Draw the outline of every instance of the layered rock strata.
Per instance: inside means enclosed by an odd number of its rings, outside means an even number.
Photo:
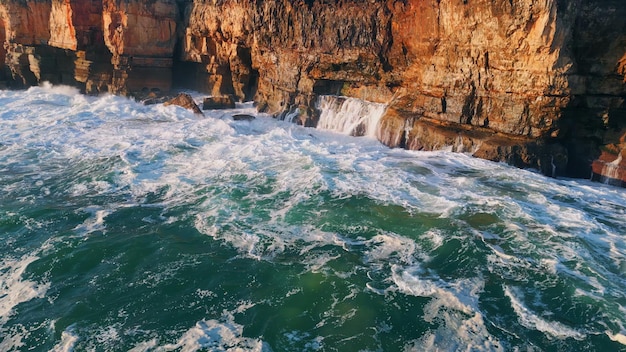
[[[402,51],[403,55],[390,55],[404,62],[389,61],[394,67],[407,62],[402,86],[384,120],[379,136],[386,144],[416,149],[433,149],[445,144],[461,150],[472,150],[476,156],[539,169],[547,175],[591,176],[590,164],[598,157],[600,145],[616,142],[611,140],[615,130],[623,130],[626,123],[624,104],[625,90],[623,70],[618,67],[626,51],[626,25],[624,8],[615,1],[475,1],[410,1],[400,5],[405,16],[394,17],[394,50]],[[414,25],[417,18],[424,22]],[[399,126],[404,126],[405,134]]]
[[[0,61],[5,63],[2,77],[11,87],[23,87],[45,81],[76,85],[88,93],[109,92],[132,95],[164,93],[177,85],[204,91],[214,95],[232,95],[242,100],[256,100],[260,109],[278,116],[289,116],[302,125],[316,126],[319,116],[315,103],[319,94],[338,94],[389,104],[378,130],[378,138],[388,146],[425,150],[447,147],[484,158],[538,169],[548,175],[564,175],[625,180],[624,172],[610,171],[620,155],[624,155],[626,128],[626,9],[619,0],[297,0],[0,0]]]

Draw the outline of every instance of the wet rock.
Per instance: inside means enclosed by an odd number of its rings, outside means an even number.
[[[593,175],[592,178],[597,181],[613,185],[622,186],[626,186],[626,157],[626,145],[624,148],[618,151],[616,151],[610,148],[604,148],[601,154],[592,164]]]
[[[140,92],[134,93],[133,96],[135,100],[140,102],[145,105],[163,104],[176,97],[172,95],[163,94],[159,91],[151,91],[145,90]]]
[[[203,100],[203,110],[222,109],[231,109],[235,108],[235,101],[232,95],[227,95],[223,96],[216,96],[208,97]]]
[[[255,116],[247,114],[236,114],[232,116],[235,121],[251,121],[255,119]]]
[[[172,99],[164,103],[165,106],[174,105],[180,106],[187,109],[192,111],[196,114],[204,116],[203,112],[200,109],[196,104],[192,97],[188,94],[184,93],[180,93],[179,95]]]

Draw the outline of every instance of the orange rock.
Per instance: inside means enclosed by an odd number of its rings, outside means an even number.
[[[626,147],[617,155],[612,153],[604,152],[592,163],[593,177],[595,180],[609,184],[621,186],[626,186],[626,158],[622,157],[626,154]]]
[[[184,93],[180,93],[174,98],[164,103],[165,106],[174,105],[180,106],[187,109],[192,111],[196,114],[204,116],[203,112],[202,112],[193,99],[189,94]]]
[[[172,58],[176,40],[177,16],[178,12],[177,3],[173,0],[142,1],[138,0],[127,1],[111,0],[103,0],[103,11],[102,15],[104,38],[106,45],[114,56],[126,55],[131,56],[158,57]]]
[[[218,109],[231,109],[235,108],[235,102],[231,94],[226,96],[218,96],[208,97],[203,100],[203,110]]]
[[[14,86],[25,86],[45,80],[79,85],[90,94],[105,91],[122,94],[155,89],[165,93],[176,83],[216,95],[233,95],[242,100],[256,100],[260,109],[276,116],[299,113],[292,121],[314,127],[320,115],[315,106],[319,94],[342,94],[390,104],[378,135],[384,144],[412,148],[435,148],[463,131],[458,147],[473,148],[481,142],[494,148],[476,154],[493,160],[499,142],[509,163],[541,169],[550,174],[554,162],[558,173],[587,177],[602,145],[617,143],[611,135],[625,127],[626,65],[626,33],[622,31],[626,8],[601,0],[542,1],[477,0],[467,1],[437,0],[344,0],[340,1],[238,0],[207,1],[193,0],[6,0],[0,2],[0,59],[7,64]]]
[[[0,3],[0,22],[4,24],[5,40],[11,43],[17,43],[25,45],[35,45],[47,43],[50,37],[49,24],[51,9],[51,3],[47,1],[4,1]]]

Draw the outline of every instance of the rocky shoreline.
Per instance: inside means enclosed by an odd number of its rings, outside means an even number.
[[[430,150],[446,145],[457,151],[470,151],[477,157],[540,170],[546,175],[590,178],[623,186],[626,182],[626,106],[626,9],[619,0],[368,0],[264,0],[1,0],[0,5],[0,85],[16,89],[47,82],[77,86],[86,94],[114,93],[131,96],[166,95],[175,87],[194,89],[216,96],[231,95],[240,100],[255,100],[259,109],[279,117],[297,114],[296,123],[314,127],[320,117],[315,105],[320,94],[339,94],[388,105],[376,137],[390,147]]]

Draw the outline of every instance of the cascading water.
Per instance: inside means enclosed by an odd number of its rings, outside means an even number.
[[[117,96],[92,97],[80,95],[75,88],[44,86],[21,91],[0,91],[0,351],[342,351],[625,351],[626,341],[626,193],[623,189],[583,180],[557,179],[458,153],[409,151],[388,148],[372,138],[354,138],[277,121],[248,104],[226,111],[207,111],[203,119],[178,106],[145,105]],[[371,134],[384,107],[348,98],[324,97],[326,118],[350,133],[360,124]],[[256,115],[252,121],[235,121],[233,114]],[[457,140],[467,151],[475,146],[463,139]]]
[[[323,95],[318,98],[318,108],[321,112],[320,119],[316,128],[334,131],[353,136],[366,136],[375,137],[378,124],[386,108],[385,104],[376,103],[370,102],[355,98],[329,95]]]
[[[619,166],[622,161],[622,153],[620,152],[617,158],[613,161],[605,164],[604,168],[603,166],[602,174],[604,178],[604,183],[609,183],[611,179],[619,179]]]

